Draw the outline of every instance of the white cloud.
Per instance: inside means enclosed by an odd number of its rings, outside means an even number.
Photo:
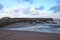
[[[22,17],[26,17],[31,18],[35,17],[33,18],[39,17],[43,18],[42,17],[46,18],[50,18],[48,17],[53,18],[60,18],[60,13],[52,13],[50,14],[45,12],[41,10],[36,10],[35,7],[32,7],[27,10],[26,8],[20,7],[11,7],[13,8],[8,8],[3,10],[3,13],[0,13],[0,18],[5,17],[13,17],[11,18],[17,17],[15,18]],[[19,10],[20,11],[16,13],[15,10]],[[28,14],[25,14],[26,11]]]
[[[60,12],[56,12],[58,13],[53,13],[49,15],[49,17],[54,18],[60,18]]]

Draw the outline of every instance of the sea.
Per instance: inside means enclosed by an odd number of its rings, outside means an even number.
[[[0,28],[2,30],[11,30],[24,31],[29,31],[38,32],[49,33],[53,33],[60,34],[60,19],[54,19],[53,21],[58,24],[46,23],[42,24],[40,23],[36,23],[36,25],[28,27],[28,25],[25,26],[27,27],[17,28]],[[59,26],[59,27],[58,28],[58,26]]]

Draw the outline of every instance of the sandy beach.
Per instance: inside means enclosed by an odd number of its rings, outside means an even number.
[[[12,31],[0,30],[0,40],[60,40],[60,34],[50,34],[46,33],[34,32],[22,31]]]
[[[14,30],[0,30],[0,40],[60,40],[60,34],[47,33],[38,32],[26,31]],[[2,28],[16,28],[25,27],[27,24],[28,28],[30,26],[34,26],[35,24],[34,25],[32,24],[25,23],[25,24],[20,23],[16,23],[14,24],[8,25]]]

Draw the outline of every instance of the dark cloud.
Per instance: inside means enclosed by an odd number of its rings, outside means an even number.
[[[1,4],[0,5],[0,10],[2,10],[4,6]]]
[[[49,10],[53,10],[53,12],[60,12],[60,0],[57,0],[56,5],[51,7]]]
[[[43,10],[45,8],[42,6],[35,9],[39,10]]]

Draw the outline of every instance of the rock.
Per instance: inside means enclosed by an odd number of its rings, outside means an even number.
[[[60,25],[52,25],[53,28],[60,28]]]

